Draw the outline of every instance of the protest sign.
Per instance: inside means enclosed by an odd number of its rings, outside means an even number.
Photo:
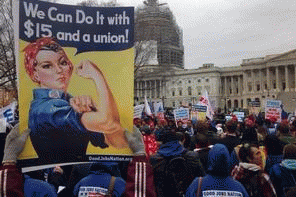
[[[178,108],[180,109],[176,109],[173,111],[174,113],[175,122],[177,123],[178,121],[182,121],[185,125],[189,119],[189,109],[187,108]]]
[[[40,1],[26,0],[14,1],[15,40],[19,88],[19,102],[20,128],[21,132],[27,128],[31,129],[30,136],[20,157],[22,166],[74,162],[106,160],[106,156],[115,154],[124,157],[132,153],[124,136],[124,127],[132,131],[133,123],[133,69],[134,51],[133,47],[134,7],[90,7],[65,5]]]
[[[237,118],[239,123],[240,122],[244,122],[243,121],[245,117],[245,116],[244,112],[233,112],[233,116],[234,114]]]
[[[192,121],[194,122],[198,120],[206,120],[207,106],[200,104],[196,104],[192,106],[192,109],[190,114],[191,118]]]
[[[249,101],[248,105],[249,113],[252,114],[258,115],[260,111],[260,101]]]
[[[196,104],[192,106],[192,110],[194,111],[201,112],[207,112],[207,106],[198,104]]]
[[[15,112],[17,104],[16,102],[13,102],[11,103],[7,106],[4,107],[0,109],[0,119],[4,119],[7,123],[11,123],[15,121]]]
[[[276,122],[281,122],[281,116],[282,110],[281,106],[282,102],[279,100],[268,100],[266,101],[265,110],[265,119],[269,119],[273,117],[276,118]]]
[[[134,107],[134,118],[138,118],[141,119],[142,117],[142,115],[145,105],[143,104],[135,106]]]
[[[158,101],[160,102],[154,102],[154,113],[156,117],[160,120],[165,120],[164,110],[162,101]]]

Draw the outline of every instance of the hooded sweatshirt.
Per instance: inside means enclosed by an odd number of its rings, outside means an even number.
[[[73,192],[74,196],[83,197],[92,196],[90,195],[97,196],[104,196],[107,194],[109,185],[111,180],[111,172],[116,172],[118,167],[113,163],[101,163],[100,162],[93,164],[93,165],[90,172],[88,176],[80,180],[76,185]],[[125,189],[125,181],[120,177],[116,177],[114,186],[113,195],[114,196],[118,197],[122,195]],[[118,176],[118,173],[113,174]]]
[[[25,197],[37,196],[40,197],[56,197],[57,195],[57,193],[55,191],[55,190],[54,186],[44,181],[32,178],[27,175],[25,175],[24,189]]]
[[[290,187],[295,187],[296,183],[296,160],[294,159],[285,159],[280,163],[276,164],[271,168],[269,172],[270,178],[274,186],[279,197],[284,197],[286,192],[287,192],[292,188]]]
[[[228,150],[224,145],[220,144],[216,144],[209,152],[208,163],[208,172],[206,176],[202,180],[200,192],[198,196],[202,196],[204,197],[209,196],[213,197],[224,196],[229,197],[236,196],[247,197],[249,196],[242,184],[235,180],[230,177],[230,167],[229,163],[230,159]],[[199,178],[197,177],[188,188],[186,193],[186,197],[193,197],[197,196],[197,192],[199,185]]]

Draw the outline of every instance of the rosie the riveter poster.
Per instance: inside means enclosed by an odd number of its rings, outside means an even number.
[[[14,9],[16,50],[19,85],[19,98],[20,132],[30,127],[30,136],[19,159],[22,166],[27,167],[48,164],[109,160],[116,161],[128,160],[131,153],[124,135],[124,129],[132,130],[133,106],[133,62],[134,56],[133,41],[134,7],[94,7],[74,6],[29,0],[15,1]]]

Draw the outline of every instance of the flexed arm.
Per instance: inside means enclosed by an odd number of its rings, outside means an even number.
[[[96,89],[101,101],[100,105],[94,104],[95,110],[88,112],[83,113],[81,120],[83,125],[89,130],[92,131],[103,132],[106,136],[107,140],[112,144],[120,148],[123,144],[127,147],[127,143],[124,137],[124,130],[120,124],[120,119],[116,103],[111,91],[105,78],[103,74],[95,64],[88,60],[84,60],[78,65],[77,70],[78,75],[84,78],[92,79],[96,85]],[[118,146],[118,143],[122,145]],[[117,138],[116,140],[113,138]]]

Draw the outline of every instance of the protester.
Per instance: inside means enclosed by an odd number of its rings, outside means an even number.
[[[25,196],[27,197],[32,196],[49,197],[53,197],[57,196],[53,186],[44,181],[39,180],[30,178],[29,176],[25,176],[25,179],[23,183],[23,176],[20,170],[17,165],[17,158],[24,148],[25,142],[28,136],[29,136],[30,130],[26,130],[21,134],[19,134],[19,125],[17,124],[12,130],[9,134],[6,139],[5,145],[4,156],[2,163],[3,165],[0,172],[0,182],[1,187],[0,190],[0,194],[4,196],[15,196],[20,197]]]
[[[199,148],[203,147],[208,146],[211,144],[210,140],[211,140],[209,136],[208,137],[208,132],[209,126],[207,122],[205,121],[197,121],[195,124],[195,128],[196,128],[195,132],[196,132],[194,137],[192,139],[192,144],[194,147],[195,148]],[[205,140],[200,140],[202,139],[207,139],[207,145],[201,144],[201,142],[205,142]]]
[[[156,152],[158,148],[158,147],[155,136],[151,129],[147,126],[143,128],[142,127],[141,133],[143,134],[143,138],[145,146],[145,150],[148,157],[156,153]]]
[[[184,125],[182,121],[177,121],[177,130],[175,131],[184,133],[188,131],[187,127],[184,127]]]
[[[259,145],[257,144],[244,143],[240,148],[239,153],[239,161],[240,159],[239,165],[234,168],[232,172],[232,177],[242,183],[247,191],[250,197],[272,197],[277,196],[274,188],[272,184],[268,175],[264,171],[264,162],[262,156],[261,150],[259,149]]]
[[[126,186],[124,196],[127,197],[156,197],[156,191],[154,183],[154,176],[152,167],[145,153],[145,149],[143,141],[143,137],[138,129],[134,127],[133,132],[125,131],[125,135],[129,145],[134,154],[133,158],[128,167],[127,172]]]
[[[269,172],[272,183],[273,183],[279,197],[285,197],[287,193],[291,188],[296,186],[296,145],[292,144],[289,144],[284,147],[283,154],[283,161],[280,163],[273,165]]]
[[[75,187],[73,193],[75,197],[82,196],[107,196],[107,195],[111,196],[120,197],[123,193],[125,189],[125,181],[120,177],[120,173],[118,168],[118,164],[114,162],[97,162],[92,164],[90,174],[86,177],[79,181]]]
[[[232,170],[236,165],[240,164],[239,163],[239,158],[238,154],[240,149],[244,143],[246,143],[255,144],[259,146],[264,162],[264,166],[265,168],[266,155],[265,151],[265,147],[259,143],[258,134],[255,128],[255,124],[254,120],[250,119],[246,119],[245,127],[240,144],[239,145],[235,147],[230,156],[230,165]]]
[[[195,132],[194,131],[193,124],[192,126],[192,122],[193,121],[189,120],[187,122],[187,127],[185,133],[187,133],[191,138],[193,136]]]
[[[224,145],[220,144],[216,144],[209,152],[208,165],[207,175],[201,179],[200,177],[196,177],[192,183],[187,190],[186,197],[207,196],[239,196],[247,197],[249,196],[242,184],[237,181],[233,180],[230,174],[229,157],[229,153],[227,149]]]
[[[204,176],[204,169],[199,159],[198,154],[192,151],[187,150],[180,144],[178,136],[175,132],[168,127],[166,131],[156,136],[157,140],[162,142],[156,154],[151,157],[150,160],[153,167],[154,172],[156,192],[158,197],[174,196],[178,196],[182,195],[193,180],[197,176]],[[169,171],[170,168],[168,166],[178,157],[179,168],[175,169],[177,171]],[[177,180],[171,180],[175,178],[169,178],[175,174],[177,178],[183,175],[182,184]]]
[[[278,136],[274,135],[268,135],[265,139],[264,144],[266,149],[267,155],[265,171],[268,172],[273,165],[279,163],[283,160],[283,149],[286,144],[283,142],[279,140]]]
[[[237,120],[234,120],[232,119],[226,122],[226,131],[225,135],[221,140],[220,138],[219,143],[224,144],[227,148],[229,152],[229,153],[233,153],[232,152],[236,146],[240,144],[240,140],[238,135],[237,137],[237,124],[238,124]]]
[[[286,144],[295,143],[296,141],[295,137],[291,136],[290,132],[290,128],[288,120],[284,120],[279,124],[278,129],[278,136],[279,140]]]

